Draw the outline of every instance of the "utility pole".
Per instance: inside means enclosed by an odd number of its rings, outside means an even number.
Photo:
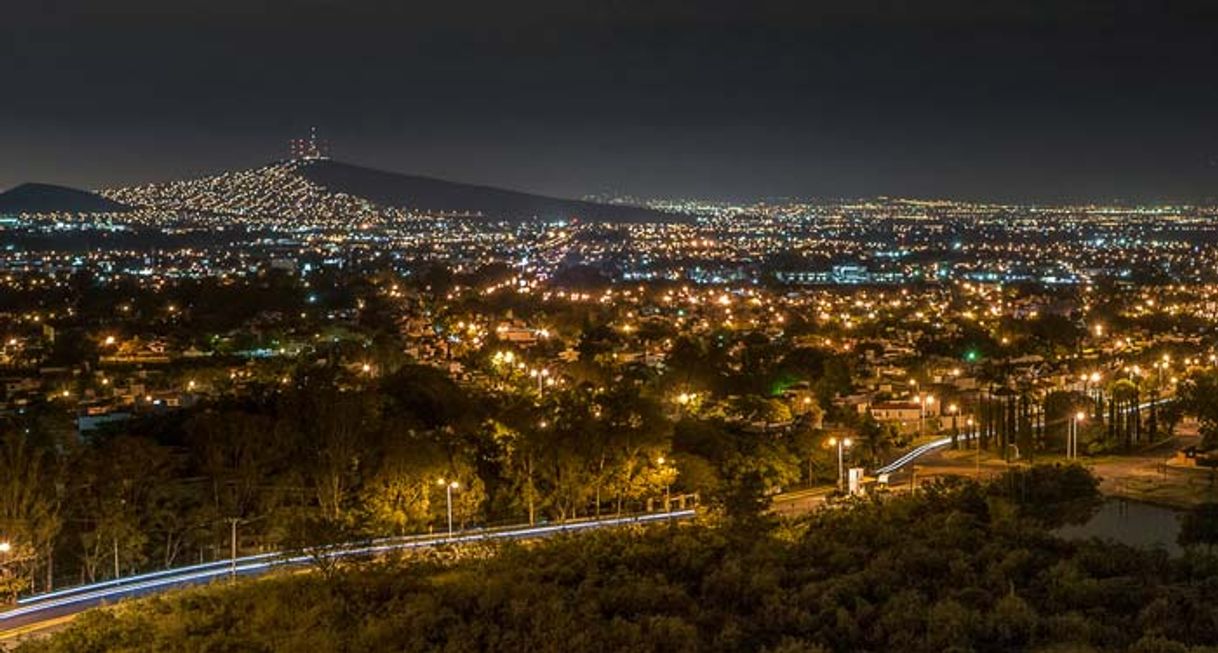
[[[969,417],[966,421],[966,424],[969,437],[974,440],[974,445],[976,453],[976,466],[975,477],[979,479],[980,475],[980,443],[979,434],[973,418]]]
[[[665,502],[665,511],[667,512],[671,511],[670,482],[665,478],[665,492],[664,496]],[[656,459],[657,466],[663,470],[665,463],[670,462],[667,458],[661,456]]]
[[[237,542],[239,518],[229,518],[230,528],[231,528],[230,537],[230,578],[235,580],[237,568],[237,559],[238,547]]]
[[[844,457],[843,450],[852,446],[853,442],[851,438],[841,438],[831,437],[828,442],[831,447],[836,447],[837,451],[838,465],[838,490],[843,492],[845,488],[844,483],[845,479],[844,474]]]

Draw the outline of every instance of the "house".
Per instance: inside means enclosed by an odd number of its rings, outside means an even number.
[[[923,417],[922,406],[916,402],[889,401],[872,404],[869,408],[870,413],[875,420],[883,422],[904,422],[917,421]]]

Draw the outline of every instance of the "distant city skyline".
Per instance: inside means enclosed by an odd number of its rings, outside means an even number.
[[[0,189],[31,181],[93,188],[161,181],[258,166],[287,153],[285,143],[316,125],[339,160],[390,170],[568,197],[598,194],[743,200],[771,197],[911,197],[1006,201],[1087,201],[1196,202],[1218,197],[1217,49],[1211,40],[1218,10],[1199,2],[1131,2],[1108,8],[1077,0],[1048,3],[929,2],[912,9],[885,2],[776,3],[531,3],[527,6],[474,2],[408,7],[395,3],[274,2],[117,0],[106,5],[68,0],[52,5],[11,7],[3,29],[10,52],[0,65],[7,91],[0,115]]]

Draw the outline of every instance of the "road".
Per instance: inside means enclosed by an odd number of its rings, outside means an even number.
[[[91,608],[123,599],[163,593],[173,589],[204,584],[234,576],[256,576],[278,568],[307,565],[320,556],[332,558],[373,556],[393,551],[487,541],[534,539],[578,531],[691,518],[695,514],[692,509],[622,517],[585,520],[538,526],[519,526],[461,531],[451,537],[435,535],[377,539],[370,542],[342,546],[311,554],[292,552],[267,553],[129,576],[26,597],[19,600],[16,606],[0,613],[0,644],[59,626],[77,614]]]
[[[889,474],[898,470],[912,463],[918,459],[937,450],[950,445],[952,441],[952,437],[944,437],[932,441],[917,447],[888,464],[880,467],[875,470],[875,475]],[[966,441],[970,439],[962,435],[958,438],[962,442]]]
[[[935,452],[949,445],[952,441],[952,437],[943,437],[917,447],[890,463],[875,470],[875,475],[888,474],[897,471],[922,457]],[[1175,396],[1167,396],[1154,401],[1145,402],[1137,406],[1141,412],[1153,406],[1167,403],[1174,400]],[[962,443],[971,439],[962,433],[958,438]]]
[[[1126,478],[1138,475],[1159,474],[1162,461],[1157,459],[1148,459],[1145,455],[1141,457],[1110,457],[1102,462],[1096,462],[1091,465],[1102,480],[1102,488],[1106,494],[1122,494],[1117,488],[1127,489]],[[772,510],[782,515],[808,511],[822,504],[835,488],[830,485],[777,494],[772,497]],[[912,472],[914,463],[931,455],[945,452],[952,441],[952,437],[941,437],[918,446],[873,471],[874,476],[895,475],[903,470]],[[972,467],[975,475],[980,474],[983,466],[979,457],[975,462],[970,455],[968,461],[958,460],[950,462],[946,465],[939,464],[929,471],[931,476],[944,474],[961,475],[965,467]],[[1187,436],[1182,440],[1178,438],[1160,444],[1154,448],[1155,453],[1181,446],[1181,442],[1188,442]],[[1139,404],[1139,410],[1146,410],[1155,405],[1161,405],[1174,400],[1174,395]],[[998,462],[1004,463],[999,469],[1005,468],[1005,462],[1000,459],[991,459],[987,452],[985,466],[987,473],[994,473],[991,468]],[[958,440],[965,449],[972,438],[963,433],[958,436]],[[1142,454],[1151,454],[1153,450],[1147,450]]]
[[[228,577],[260,575],[276,568],[307,565],[315,558],[309,555],[276,552],[135,575],[22,598],[15,607],[0,613],[0,644],[61,625],[77,614],[90,608],[127,598],[147,596],[178,588],[204,584]],[[560,533],[692,517],[695,511],[683,510],[618,518],[578,521],[542,526],[463,531],[453,536],[421,536],[375,540],[369,543],[340,547],[323,554],[334,558],[369,556],[397,550],[432,547],[444,544],[499,540],[540,538]],[[773,497],[773,511],[785,514],[805,512],[822,504],[834,488],[828,486],[783,493]],[[944,451],[951,442],[950,436],[921,445],[876,470],[876,474],[891,474],[904,469],[923,457]],[[1100,476],[1106,480],[1127,478],[1135,475],[1128,466],[1150,467],[1145,459],[1113,459],[1096,465]],[[933,476],[936,472],[959,473],[958,470],[926,470]]]
[[[771,498],[771,510],[776,513],[784,515],[806,513],[822,505],[836,487],[830,486],[824,486],[774,494]]]

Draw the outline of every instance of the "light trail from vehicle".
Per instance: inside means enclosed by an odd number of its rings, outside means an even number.
[[[17,607],[0,613],[0,624],[42,613],[57,617],[62,616],[62,608],[73,608],[80,611],[105,601],[147,595],[180,586],[191,585],[235,575],[240,576],[262,573],[273,568],[299,566],[321,557],[330,559],[374,555],[395,551],[451,544],[463,544],[486,541],[540,538],[557,534],[629,525],[688,519],[696,515],[693,509],[536,526],[462,532],[453,536],[411,536],[404,538],[379,538],[364,544],[343,545],[327,550],[319,550],[311,553],[289,552],[266,553],[141,574],[93,583],[22,598]]]

